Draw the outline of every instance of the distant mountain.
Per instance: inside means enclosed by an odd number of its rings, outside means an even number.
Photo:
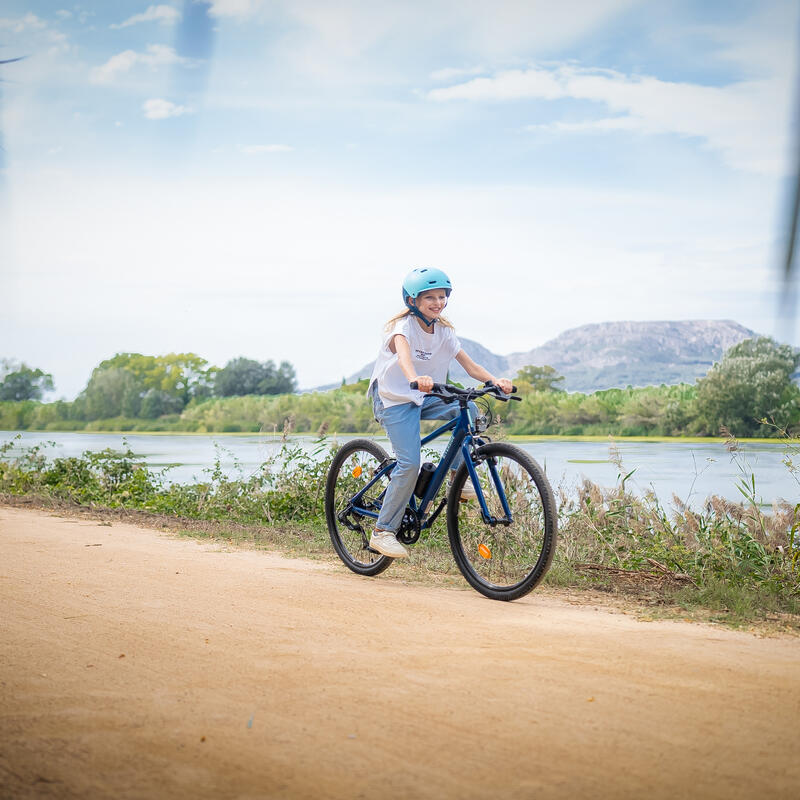
[[[725,351],[738,342],[759,334],[733,321],[698,320],[694,321],[615,322],[584,325],[567,331],[538,347],[506,356],[494,354],[478,342],[459,336],[464,350],[475,360],[500,377],[513,377],[521,367],[528,365],[550,365],[565,377],[565,388],[570,391],[590,392],[614,387],[691,383],[703,376]],[[452,379],[465,384],[474,383],[454,360],[450,373]],[[371,376],[374,360],[347,378],[348,383]]]
[[[543,345],[524,352],[513,353],[506,357],[510,375],[526,364],[550,365],[566,378],[566,388],[571,391],[589,392],[612,387],[639,386],[692,382],[706,374],[709,368],[734,344],[759,334],[733,321],[696,320],[698,321],[615,322],[586,325],[566,331]]]

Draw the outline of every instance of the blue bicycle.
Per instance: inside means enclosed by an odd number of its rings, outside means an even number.
[[[520,399],[506,394],[490,383],[480,388],[464,389],[447,384],[435,384],[431,394],[459,405],[459,415],[420,440],[423,446],[449,431],[453,432],[438,464],[423,463],[417,485],[406,509],[397,539],[408,546],[418,541],[422,531],[429,529],[445,507],[449,542],[457,566],[470,585],[485,596],[498,600],[515,600],[527,594],[542,580],[552,561],[557,539],[557,514],[554,496],[546,475],[537,462],[517,446],[480,437],[486,426],[485,417],[475,415],[469,402],[488,395],[502,401]],[[347,567],[360,575],[375,576],[389,567],[394,559],[379,554],[368,545],[395,462],[378,443],[367,439],[353,439],[342,446],[335,455],[326,479],[325,508],[328,529],[335,550]],[[465,458],[446,493],[439,495],[455,455],[460,451]],[[462,501],[462,488],[469,477],[478,499]]]

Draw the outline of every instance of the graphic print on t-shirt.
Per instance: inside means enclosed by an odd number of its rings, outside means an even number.
[[[400,319],[385,335],[370,380],[370,388],[377,382],[379,394],[385,408],[406,403],[422,404],[426,395],[420,391],[410,389],[409,382],[399,365],[398,354],[390,349],[390,345],[396,335],[402,335],[408,342],[412,359],[418,373],[430,376],[434,382],[441,383],[445,382],[451,359],[458,354],[461,346],[452,328],[436,326],[432,334],[424,333],[413,316]]]

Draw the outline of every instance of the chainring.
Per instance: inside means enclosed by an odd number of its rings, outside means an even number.
[[[417,542],[421,533],[421,525],[419,517],[416,511],[409,507],[407,507],[404,513],[400,528],[397,534],[397,540],[403,544],[413,544]]]

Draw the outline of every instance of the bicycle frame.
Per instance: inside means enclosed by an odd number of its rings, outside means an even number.
[[[446,497],[441,500],[439,505],[430,516],[425,516],[428,508],[439,491],[459,449],[462,455],[469,476],[475,489],[484,523],[493,526],[499,524],[509,526],[513,521],[511,512],[501,480],[493,460],[489,460],[488,467],[505,516],[499,520],[490,514],[471,455],[472,443],[484,444],[482,440],[473,433],[474,424],[470,418],[470,411],[468,403],[460,403],[460,414],[420,440],[421,447],[449,431],[452,431],[451,439],[446,447],[422,498],[411,495],[409,505],[419,518],[421,529],[429,529],[446,503]],[[361,498],[382,477],[390,474],[397,463],[393,460],[378,469],[372,479],[351,499],[347,512],[355,512],[361,516],[377,519],[378,513],[360,505]]]

